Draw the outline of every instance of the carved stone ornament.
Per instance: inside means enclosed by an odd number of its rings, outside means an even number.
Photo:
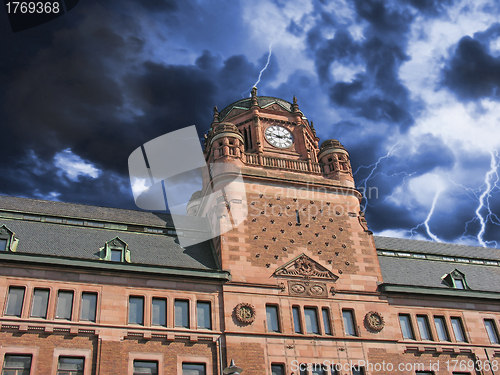
[[[370,311],[365,315],[364,322],[367,328],[371,330],[376,332],[380,332],[385,326],[385,322],[382,316],[379,312],[374,311]]]
[[[239,303],[234,309],[234,314],[236,319],[243,324],[252,324],[255,319],[256,315],[255,308],[252,304],[246,303]]]
[[[327,286],[325,283],[297,281],[288,281],[289,290],[289,294],[293,296],[314,297],[324,297],[324,298],[328,297],[328,291]]]
[[[326,279],[335,281],[339,278],[326,268],[304,254],[294,259],[282,266],[277,269],[274,273],[275,276],[286,276],[299,277],[309,279]]]

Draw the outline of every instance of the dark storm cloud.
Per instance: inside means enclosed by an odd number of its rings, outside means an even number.
[[[486,97],[490,97],[498,100],[500,97],[500,57],[492,56],[488,44],[490,40],[498,38],[500,31],[500,24],[495,24],[484,32],[474,34],[474,37],[466,36],[461,39],[458,43],[453,54],[442,71],[442,84],[452,91],[456,96],[462,100],[467,101],[475,100]]]
[[[286,27],[286,31],[296,36],[298,36],[302,35],[304,31],[302,27],[297,24],[294,20],[291,20],[287,28]]]
[[[424,174],[429,172],[436,168],[440,167],[446,170],[450,170],[455,164],[456,160],[454,152],[443,142],[443,140],[431,134],[426,134],[422,136],[415,142],[418,146],[415,152],[411,156],[407,164],[407,170],[414,172],[418,175]]]
[[[165,65],[148,61],[143,64],[140,74],[134,73],[127,76],[128,88],[135,96],[135,102],[146,115],[137,117],[135,124],[138,128],[142,123],[140,138],[146,141],[168,132],[192,125],[202,126],[206,121],[211,108],[210,104],[213,100],[216,88],[213,82],[206,76],[202,70],[195,66]]]
[[[141,0],[137,3],[139,4],[148,10],[157,12],[158,11],[162,12],[169,11],[174,11],[178,9],[177,1],[173,0]]]
[[[405,45],[407,37],[406,34],[413,19],[413,17],[409,11],[405,8],[396,7],[391,10],[391,3],[389,2],[378,0],[355,0],[355,8],[359,17],[368,21],[370,26],[369,28],[371,33],[375,33],[379,36],[384,36],[390,40],[395,41],[399,38],[402,39],[401,43]],[[365,34],[368,36],[371,34],[367,33]]]
[[[347,148],[350,153],[353,170],[357,172],[355,176],[357,187],[365,191],[368,199],[367,217],[370,221],[372,230],[379,231],[390,229],[395,230],[414,227],[424,220],[428,212],[429,207],[421,207],[420,203],[411,201],[411,194],[405,193],[404,186],[410,180],[433,172],[437,174],[449,172],[455,165],[456,159],[452,150],[439,138],[431,134],[426,134],[412,140],[417,147],[413,150],[406,145],[396,143],[391,146],[393,152],[389,154],[387,148],[380,147],[388,142],[381,137],[369,139],[365,137],[363,142]],[[400,194],[398,199],[404,194],[405,205],[395,204],[389,197],[394,194]],[[378,165],[368,165],[367,160],[372,160],[374,164],[380,157],[389,155],[381,159]],[[442,229],[439,233],[447,233],[457,235],[456,230],[451,231]],[[420,207],[419,211],[407,207]],[[363,181],[371,175],[368,181]]]
[[[408,60],[406,49],[409,27],[413,18],[410,12],[405,8],[390,9],[387,3],[379,1],[355,1],[355,9],[359,18],[367,22],[364,32],[365,39],[355,41],[348,29],[349,24],[340,24],[333,15],[326,21],[324,16],[320,18],[317,26],[310,31],[307,38],[308,46],[315,54],[315,65],[321,82],[329,84],[330,99],[334,105],[349,109],[354,117],[362,117],[374,121],[383,121],[394,125],[405,131],[415,122],[411,113],[413,104],[410,99],[408,89],[400,82],[398,74],[401,64]],[[331,77],[330,68],[334,62],[348,66],[363,66],[365,70],[357,73],[351,81],[340,81],[341,77]],[[328,28],[336,25],[335,36],[330,39],[322,38],[321,28]]]
[[[219,56],[213,54],[206,49],[196,61],[196,66],[202,70],[204,75],[212,81],[217,87],[217,94],[210,108],[217,104],[219,110],[221,110],[227,105],[242,98],[249,96],[251,88],[257,81],[261,70],[265,67],[268,57],[268,52],[265,53],[258,59],[256,64],[251,63],[245,55],[235,55],[230,57],[223,61]],[[258,89],[260,89],[265,82],[274,78],[279,71],[279,67],[275,56],[271,54],[269,65],[262,73]],[[265,92],[259,91],[257,95],[269,95]]]
[[[428,16],[437,16],[441,14],[446,11],[447,7],[453,4],[454,0],[402,0],[401,2],[405,4],[409,4],[417,10]]]
[[[198,57],[195,65],[169,65],[148,61],[144,56],[144,41],[135,35],[141,35],[138,22],[126,12],[112,12],[116,4],[109,2],[102,7],[90,2],[74,10],[71,21],[53,23],[42,38],[42,45],[35,43],[28,45],[26,55],[31,59],[18,64],[2,60],[8,69],[0,77],[6,84],[8,94],[1,109],[3,134],[9,141],[0,149],[0,157],[3,161],[0,179],[0,193],[24,196],[32,196],[112,206],[133,206],[128,179],[127,160],[132,151],[147,141],[174,130],[195,124],[201,135],[210,126],[213,104],[223,106],[241,98],[241,93],[254,84],[267,59],[267,53],[263,54],[255,64],[242,55],[231,56],[226,59],[207,50]],[[102,171],[99,177],[80,176],[78,183],[67,178],[54,165],[54,155],[69,148],[73,153]],[[9,56],[17,56],[18,42],[23,40],[13,36],[5,46]],[[274,77],[278,70],[277,61],[273,58],[268,68],[262,75],[262,81]],[[158,6],[158,11],[170,12],[175,8],[172,1],[159,4],[145,3],[143,7]]]
[[[341,29],[336,32],[334,38],[324,41],[316,51],[315,56],[315,62],[318,74],[322,81],[327,82],[330,80],[329,75],[329,69],[334,60],[344,63],[348,63],[359,62],[358,56],[361,50],[361,46],[353,40],[352,36],[347,30]]]

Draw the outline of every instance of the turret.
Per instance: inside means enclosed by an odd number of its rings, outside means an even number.
[[[323,173],[326,178],[338,180],[345,183],[343,185],[354,187],[354,180],[352,175],[352,171],[350,163],[349,154],[344,147],[338,140],[331,139],[324,141],[321,145],[318,155],[318,160],[323,166]]]
[[[207,162],[225,162],[229,161],[234,162],[244,159],[244,139],[239,129],[231,123],[227,122],[223,122],[221,123],[213,123],[207,139],[207,146],[205,151],[207,159]]]

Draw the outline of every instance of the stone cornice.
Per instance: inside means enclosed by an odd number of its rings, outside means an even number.
[[[449,288],[430,287],[406,285],[388,284],[379,284],[379,290],[383,293],[387,293],[422,294],[432,296],[436,296],[454,298],[461,298],[459,299],[467,298],[496,300],[500,300],[500,293],[494,292],[480,291]]]
[[[182,268],[141,264],[112,262],[110,261],[99,261],[51,256],[34,254],[0,252],[0,261],[5,265],[12,262],[19,266],[24,264],[51,267],[62,267],[66,269],[83,269],[92,271],[112,273],[141,274],[151,274],[165,276],[173,276],[183,278],[187,277],[191,278],[212,279],[216,279],[223,282],[231,279],[230,271],[221,270]]]

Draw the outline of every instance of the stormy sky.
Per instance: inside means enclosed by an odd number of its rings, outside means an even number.
[[[364,202],[368,223],[375,234],[495,247],[500,239],[500,183],[497,171],[500,159],[500,3],[495,0],[367,0],[341,1],[321,0],[187,1],[165,0],[119,1],[83,0],[68,14],[38,27],[12,34],[5,11],[0,13],[0,111],[0,194],[135,209],[126,166],[129,154],[145,142],[176,129],[196,124],[200,136],[209,128],[214,104],[221,108],[247,95],[269,58],[269,63],[258,84],[259,94],[291,100],[296,94],[301,111],[313,122],[321,141],[332,138],[340,140],[350,153],[357,186],[368,193]]]

